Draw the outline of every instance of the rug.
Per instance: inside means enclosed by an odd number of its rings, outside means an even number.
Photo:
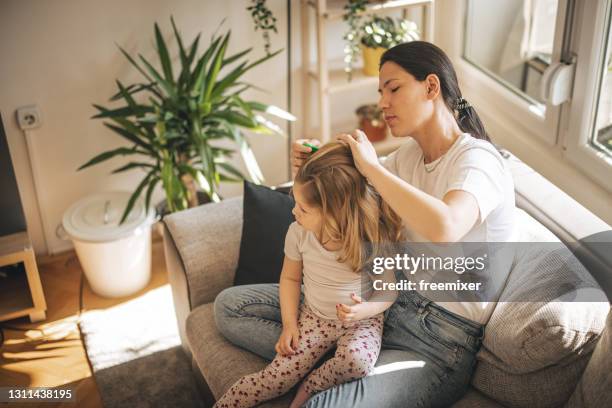
[[[81,315],[80,327],[86,350],[103,403],[106,408],[129,407],[201,407],[201,402],[191,370],[190,363],[181,348],[170,286],[166,285],[155,289],[138,298],[107,309],[88,311]]]

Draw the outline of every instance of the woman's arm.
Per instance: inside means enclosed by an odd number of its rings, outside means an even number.
[[[474,196],[467,192],[459,190],[450,191],[440,200],[416,188],[390,172],[379,163],[374,146],[364,137],[358,141],[351,135],[343,134],[337,138],[349,144],[357,166],[360,171],[378,191],[381,196],[402,219],[408,228],[431,242],[456,242],[469,232],[478,220],[479,210],[477,202]]]
[[[456,242],[469,232],[478,219],[479,211],[477,202],[472,194],[461,190],[454,190],[447,193],[441,200],[426,193],[413,186],[391,173],[380,164],[376,164],[369,169],[366,176],[382,197],[401,218],[410,229],[432,242]]]

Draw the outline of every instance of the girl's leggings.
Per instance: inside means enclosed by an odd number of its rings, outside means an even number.
[[[362,320],[350,322],[323,319],[315,315],[308,307],[303,305],[298,321],[299,339],[296,354],[287,356],[277,354],[273,361],[261,371],[241,378],[216,402],[215,408],[236,408],[251,407],[284,394],[308,374],[318,360],[336,344],[335,355],[309,374],[304,381],[305,390],[311,395],[343,383],[366,376],[374,367],[380,351],[383,326],[383,314]]]

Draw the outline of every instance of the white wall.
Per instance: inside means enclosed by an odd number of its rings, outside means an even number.
[[[199,32],[203,33],[203,40],[210,37],[222,19],[226,17],[225,29],[232,29],[233,37],[230,52],[254,46],[252,58],[263,55],[263,42],[259,33],[253,31],[251,19],[245,8],[250,2],[246,0],[109,0],[102,2],[91,0],[0,0],[0,106],[30,234],[37,254],[54,253],[70,248],[70,244],[55,237],[55,230],[66,208],[78,199],[91,193],[107,190],[133,190],[143,176],[139,171],[110,176],[111,170],[125,163],[118,159],[76,173],[77,168],[99,152],[126,144],[123,140],[104,128],[101,121],[89,119],[96,112],[91,103],[107,104],[107,98],[115,92],[115,78],[127,83],[139,80],[138,76],[116,48],[115,42],[131,52],[139,52],[152,59],[154,55],[153,22],[159,22],[168,39],[170,34],[169,18],[172,14],[187,42]],[[265,94],[253,92],[249,97],[286,108],[286,53],[250,72],[247,79],[270,92]],[[287,179],[287,141],[277,137],[255,135],[251,138],[254,151],[269,186]],[[34,142],[35,164],[40,170],[41,195],[37,198],[33,184],[31,165],[22,131],[17,126],[14,115],[17,108],[36,103],[42,112],[43,126],[30,134]],[[300,17],[298,0],[292,0],[293,86],[293,111],[299,118],[301,111]],[[445,16],[450,0],[439,0],[436,4],[436,43],[446,49],[450,25],[440,23],[448,20],[463,25],[463,16]],[[287,25],[285,0],[267,0],[278,20],[278,35],[273,35],[273,49],[286,47]],[[557,180],[557,184],[603,218],[606,201],[600,199],[603,193],[593,194],[595,187],[587,193],[575,194],[570,187]],[[329,59],[340,59],[342,55],[344,26],[339,21],[329,32],[327,47]],[[335,120],[342,121],[351,116],[357,98],[351,92],[333,99]],[[241,194],[241,185],[223,185],[222,192],[225,197]],[[539,168],[537,159],[521,156],[545,175],[554,180],[555,174]],[[376,89],[358,91],[366,95],[376,102]],[[161,200],[163,192],[159,188],[154,197]],[[293,129],[300,129],[301,123],[296,123]]]
[[[91,193],[109,190],[133,190],[144,175],[139,170],[110,176],[111,170],[127,162],[119,159],[76,172],[78,167],[100,152],[126,144],[123,139],[106,129],[100,120],[89,119],[96,112],[91,103],[105,104],[115,91],[115,78],[126,84],[140,79],[135,71],[119,52],[115,44],[119,44],[131,53],[140,52],[151,60],[155,59],[153,25],[157,20],[169,41],[171,30],[169,18],[172,14],[186,42],[190,42],[198,32],[202,32],[201,50],[222,19],[227,18],[222,30],[231,29],[230,53],[253,46],[252,59],[263,55],[263,41],[260,34],[254,32],[250,16],[245,8],[250,2],[243,0],[131,0],[127,1],[61,0],[46,1],[28,0],[3,0],[0,4],[0,110],[3,114],[9,145],[31,238],[38,254],[58,252],[70,248],[71,244],[56,237],[55,231],[66,208],[78,199]],[[270,93],[251,92],[247,97],[286,108],[286,54],[282,54],[251,72],[246,79]],[[280,137],[256,135],[250,139],[268,185],[272,185],[287,180],[287,141]],[[23,133],[16,124],[15,109],[28,104],[37,104],[43,116],[43,126],[31,132],[35,154],[29,158]],[[278,19],[278,35],[273,35],[273,49],[286,48],[286,2],[282,0],[268,0],[269,4]],[[35,160],[40,172],[40,195],[37,199],[34,187],[30,159]],[[294,63],[294,101],[300,101],[299,60]],[[242,185],[223,185],[222,194],[226,197],[241,194]],[[297,2],[293,12],[294,28],[299,21]],[[153,197],[158,200],[163,197],[160,187]],[[298,44],[298,32],[294,30],[294,44]],[[299,106],[294,102],[294,111],[299,113]]]

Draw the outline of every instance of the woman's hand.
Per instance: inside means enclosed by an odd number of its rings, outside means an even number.
[[[336,305],[337,316],[339,320],[344,322],[361,320],[370,317],[370,311],[367,302],[364,302],[362,298],[354,293],[352,293],[351,298],[354,303],[352,306],[341,304]]]
[[[289,326],[284,325],[280,336],[275,346],[276,352],[284,356],[296,354],[299,338],[299,330],[297,324]]]
[[[303,145],[303,143],[308,143],[313,145],[317,147],[321,145],[321,142],[317,139],[298,139],[293,142],[291,151],[291,155],[290,160],[291,164],[292,178],[294,178],[300,168],[306,160],[312,153],[312,148]]]
[[[357,168],[361,174],[368,178],[371,170],[373,168],[380,165],[377,154],[372,144],[368,139],[364,132],[358,129],[349,134],[341,134],[337,136],[338,140],[348,144],[351,149],[354,160]]]

